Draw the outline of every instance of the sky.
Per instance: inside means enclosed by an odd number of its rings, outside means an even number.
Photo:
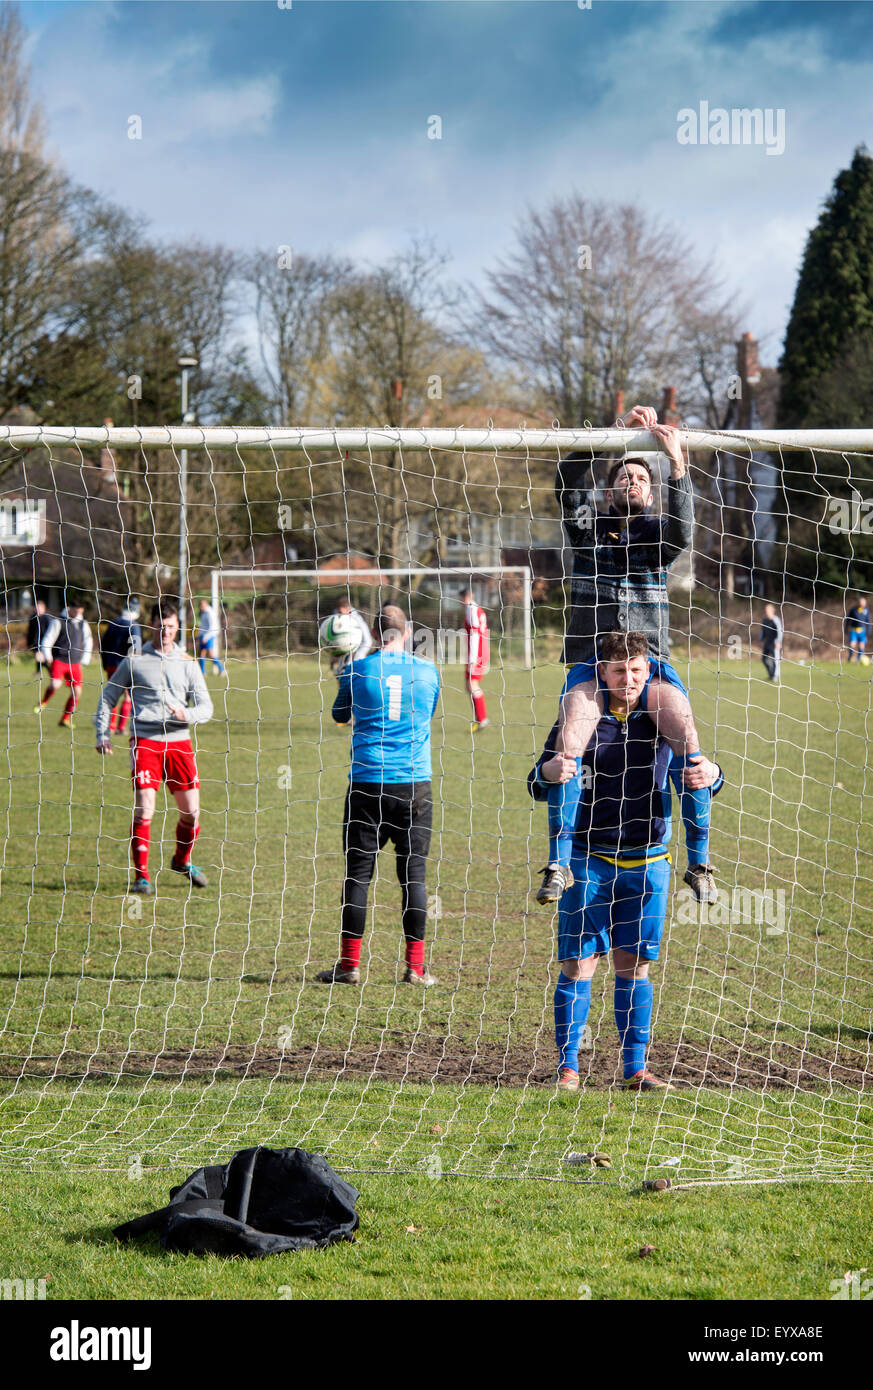
[[[873,5],[836,0],[590,0],[590,9],[570,0],[292,0],[38,0],[22,0],[33,89],[45,108],[51,149],[71,177],[148,218],[154,236],[172,240],[218,241],[241,250],[281,246],[379,263],[423,233],[449,254],[452,278],[476,285],[512,247],[519,218],[571,192],[613,202],[631,201],[679,228],[701,258],[711,258],[729,294],[748,306],[745,324],[762,341],[762,361],[777,362],[804,245],[835,177],[860,143],[873,144]],[[699,114],[701,101],[714,109],[757,108],[771,113],[771,145],[679,143],[682,110]],[[143,138],[130,139],[131,118],[139,116]]]

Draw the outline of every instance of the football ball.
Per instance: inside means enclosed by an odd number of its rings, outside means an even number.
[[[868,655],[862,654],[861,659],[861,663],[866,666],[871,666],[871,659]]]
[[[350,614],[336,613],[331,615],[322,622],[319,629],[319,647],[335,655],[347,655],[356,649],[361,641],[360,629]]]

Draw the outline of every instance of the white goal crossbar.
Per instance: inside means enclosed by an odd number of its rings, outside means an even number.
[[[123,427],[0,426],[0,443],[19,448],[38,446],[197,449],[265,448],[275,450],[388,451],[392,450],[525,451],[593,449],[611,451],[661,452],[661,443],[645,430],[577,428],[504,429],[484,428],[329,428]],[[737,452],[759,450],[825,450],[837,452],[873,452],[873,430],[715,431],[683,429],[679,431],[682,444],[689,450]]]
[[[523,620],[524,668],[532,669],[532,570],[527,566],[473,565],[433,568],[401,568],[311,569],[241,569],[233,568],[211,570],[211,590],[213,611],[218,612],[222,580],[228,579],[297,578],[308,579],[327,585],[371,577],[379,579],[394,576],[467,576],[492,574],[521,576],[523,588],[522,602]]]

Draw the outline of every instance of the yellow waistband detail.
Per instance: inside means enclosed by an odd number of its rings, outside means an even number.
[[[596,857],[617,867],[624,868],[634,868],[653,863],[665,859],[672,864],[671,854],[666,851],[664,853],[645,858],[623,859],[601,853],[591,852],[591,857]]]

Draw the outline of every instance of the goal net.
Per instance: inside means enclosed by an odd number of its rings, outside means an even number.
[[[631,1183],[667,1175],[675,1183],[869,1178],[873,1149],[870,1064],[873,921],[867,745],[873,669],[858,638],[873,556],[872,431],[683,433],[695,499],[693,542],[669,567],[671,659],[688,691],[704,751],[720,763],[726,784],[713,803],[710,846],[719,899],[702,905],[687,884],[683,821],[675,804],[670,893],[657,965],[648,1065],[672,1090],[626,1093],[608,962],[594,976],[575,1095],[556,1092],[557,909],[535,902],[549,847],[545,807],[530,799],[526,778],[558,713],[574,560],[555,497],[556,464],[571,451],[590,458],[593,506],[604,511],[608,460],[645,456],[654,477],[653,516],[668,509],[668,469],[652,435],[628,430],[393,430],[67,429],[4,427],[0,432],[5,659],[0,928],[0,1163],[186,1169],[255,1144],[316,1148],[338,1168]],[[350,732],[331,717],[339,683],[318,631],[342,597],[370,623],[383,604],[398,604],[410,618],[412,650],[437,664],[442,689],[432,726],[434,828],[427,867],[427,962],[439,982],[429,989],[405,983],[400,891],[390,844],[382,851],[370,890],[358,985],[320,984],[315,976],[338,959]],[[114,735],[114,756],[97,756],[93,721],[104,677],[97,652],[106,627],[136,595],[145,636],[156,597],[180,597],[188,652],[214,621],[218,636],[202,657],[213,716],[194,730],[202,812],[194,859],[209,881],[202,889],[172,870],[178,813],[172,793],[160,786],[149,840],[150,897],[130,893],[132,787],[125,730]],[[27,652],[27,622],[37,597],[55,617],[78,598],[95,642],[71,725],[59,727],[69,687],[45,699],[50,673]],[[487,725],[471,704],[463,589],[488,619],[491,664],[481,678]],[[760,635],[768,602],[785,631],[769,665]],[[180,451],[186,450],[185,528],[180,535]]]

